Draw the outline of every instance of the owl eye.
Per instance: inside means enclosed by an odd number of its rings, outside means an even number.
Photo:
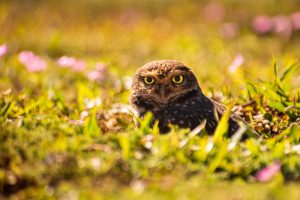
[[[172,80],[174,83],[179,84],[183,82],[183,76],[181,75],[177,75],[173,77]]]
[[[144,77],[144,82],[149,85],[154,83],[154,78],[150,77]]]

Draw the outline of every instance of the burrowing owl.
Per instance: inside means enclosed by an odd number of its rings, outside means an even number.
[[[132,105],[136,110],[139,116],[142,117],[148,112],[152,112],[155,120],[159,121],[158,126],[162,134],[170,131],[169,124],[177,125],[182,128],[186,128],[195,129],[205,118],[207,122],[205,126],[206,133],[213,134],[218,123],[218,120],[226,109],[221,105],[208,98],[203,94],[195,76],[191,70],[182,63],[172,60],[160,60],[150,62],[138,69],[133,80],[132,91],[130,99]],[[239,117],[232,114],[229,120],[229,124],[228,135],[230,136],[239,129],[238,118]]]

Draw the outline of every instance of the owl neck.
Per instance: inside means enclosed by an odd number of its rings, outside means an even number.
[[[180,97],[175,99],[175,100],[172,101],[172,103],[179,103],[184,102],[188,100],[193,98],[194,97],[198,97],[199,95],[203,95],[201,90],[200,88],[196,88],[188,92]]]
[[[139,116],[143,116],[146,112],[154,112],[154,113],[163,111],[164,110],[171,104],[179,104],[187,101],[188,100],[195,98],[193,97],[197,97],[201,96],[205,97],[202,92],[200,88],[195,88],[186,93],[180,97],[172,100],[167,104],[161,104],[150,99],[144,99],[143,97],[137,96],[133,96],[132,101],[132,102],[134,106],[137,110]]]

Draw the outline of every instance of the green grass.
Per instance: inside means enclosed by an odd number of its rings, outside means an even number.
[[[279,6],[271,0],[265,1],[260,9],[253,3],[242,4],[233,0],[222,1],[227,12],[222,22],[212,22],[203,18],[200,12],[206,4],[200,4],[195,1],[176,1],[176,4],[166,1],[150,4],[146,1],[121,3],[117,1],[101,3],[77,0],[76,4],[58,3],[54,1],[24,4],[17,1],[5,1],[0,4],[0,45],[5,42],[9,48],[8,54],[0,58],[0,199],[139,199],[260,199],[299,199],[300,156],[299,140],[300,98],[299,65],[297,61],[300,55],[299,38],[299,32],[295,32],[291,38],[284,38],[276,34],[261,36],[251,30],[251,20],[255,14],[275,15],[281,13],[290,15],[298,4],[294,0]],[[149,129],[150,116],[141,122],[140,128],[135,128],[133,118],[127,107],[130,91],[129,84],[136,68],[153,59],[174,59],[184,62],[193,69],[205,94],[229,106],[233,102],[239,105],[245,105],[242,110],[243,115],[263,138],[251,138],[241,143],[238,137],[226,138],[226,120],[222,120],[214,137],[175,128],[167,135],[159,135],[157,128]],[[47,68],[40,72],[30,72],[19,62],[18,53],[24,50],[31,50],[47,62]],[[61,68],[56,61],[62,55],[72,56],[85,61],[87,66],[84,71],[76,72],[68,68]],[[281,163],[281,169],[267,182],[261,182],[255,177],[258,171],[277,162]],[[233,39],[224,39],[219,31],[224,22],[235,22],[241,30]],[[99,82],[89,80],[86,74],[100,62],[106,66],[103,79]],[[244,62],[233,74],[227,69],[238,54],[244,55]],[[247,7],[251,12],[238,12]],[[269,128],[264,124],[267,119]]]

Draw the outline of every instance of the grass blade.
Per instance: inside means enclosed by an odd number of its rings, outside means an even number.
[[[281,76],[280,79],[281,82],[285,80],[290,74],[292,74],[293,71],[296,67],[297,65],[298,67],[297,63],[294,63],[286,69]]]
[[[233,104],[231,104],[227,109],[225,113],[223,115],[220,121],[219,122],[214,134],[213,140],[215,141],[213,142],[219,142],[221,141],[223,136],[227,133],[228,129],[228,122]]]

